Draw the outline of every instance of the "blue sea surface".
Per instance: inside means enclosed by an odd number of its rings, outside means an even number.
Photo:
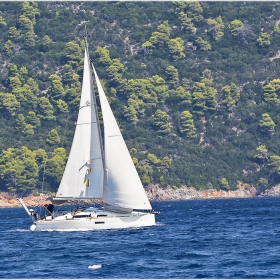
[[[153,227],[134,229],[94,231],[58,232],[29,232],[31,221],[22,208],[10,209],[0,209],[0,278],[280,278],[280,198],[256,198],[254,199],[198,200],[171,202],[162,202],[152,203],[154,209],[161,212],[156,218],[158,223]]]

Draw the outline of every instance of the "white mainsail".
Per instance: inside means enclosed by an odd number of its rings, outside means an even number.
[[[96,104],[96,100],[93,87],[92,74],[87,47],[85,49],[83,80],[82,89],[79,112],[73,142],[64,173],[55,199],[88,198],[102,198],[103,193],[104,175],[104,167],[103,156],[98,115]]]
[[[92,66],[98,90],[102,113],[104,128],[104,140],[105,162],[106,173],[105,180],[103,200],[108,205],[124,208],[135,209],[151,210],[152,208],[146,194],[131,157],[114,116],[107,99],[97,74],[93,65]]]

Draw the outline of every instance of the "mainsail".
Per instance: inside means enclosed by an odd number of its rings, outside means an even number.
[[[104,173],[104,169],[102,145],[100,134],[100,129],[95,95],[93,87],[92,74],[87,47],[85,48],[84,65],[83,80],[81,97],[79,110],[73,142],[64,173],[55,199],[91,198],[102,198],[103,193]]]
[[[138,174],[121,133],[115,118],[108,102],[105,94],[95,69],[93,65],[92,66],[98,90],[104,125],[104,140],[105,162],[105,179],[103,201],[108,205],[124,208],[150,210],[152,209]]]

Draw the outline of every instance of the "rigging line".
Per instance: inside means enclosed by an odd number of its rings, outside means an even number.
[[[45,175],[45,170],[46,160],[44,163],[43,179],[42,180],[42,188],[41,191],[43,195],[44,182],[45,180],[44,181]]]
[[[84,36],[86,48],[88,48],[87,36],[87,32],[86,23],[85,24],[85,29],[84,33],[85,31]]]
[[[86,122],[82,123],[77,124],[79,123],[76,123],[76,125],[81,125],[88,124],[97,123],[97,121],[91,121],[93,122],[84,123]]]
[[[84,105],[80,107],[79,108],[80,111],[83,107],[84,108],[91,107],[96,105],[96,102],[92,102],[92,104]]]

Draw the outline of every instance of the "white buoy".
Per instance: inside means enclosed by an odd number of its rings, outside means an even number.
[[[32,231],[35,231],[36,227],[35,223],[34,225],[33,223],[30,227],[31,232]]]
[[[102,268],[102,264],[98,264],[96,265],[92,265],[87,268],[91,269],[97,269]]]

